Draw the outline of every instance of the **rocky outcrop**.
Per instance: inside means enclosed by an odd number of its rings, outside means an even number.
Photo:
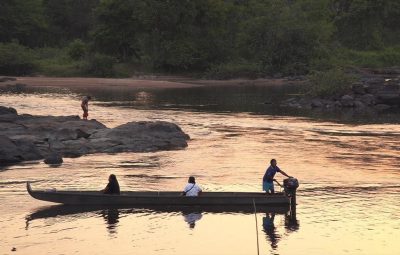
[[[190,137],[182,131],[180,127],[172,123],[160,121],[152,122],[148,121],[134,122],[130,122],[114,128],[108,128],[101,123],[95,120],[84,121],[77,116],[60,116],[62,117],[46,116],[18,115],[15,109],[0,106],[0,165],[11,164],[27,160],[36,160],[45,158],[47,163],[52,164],[57,164],[62,163],[62,157],[78,157],[85,154],[101,152],[113,153],[122,152],[149,152],[161,150],[170,150],[181,149],[187,147],[187,141]]]
[[[282,102],[282,106],[289,107],[311,109],[341,110],[353,109],[357,111],[374,111],[378,112],[395,109],[400,109],[400,68],[383,68],[381,69],[368,69],[360,70],[360,80],[352,84],[351,89],[344,94],[340,95],[333,95],[329,97],[321,98],[308,98],[302,97],[294,98],[290,98]]]

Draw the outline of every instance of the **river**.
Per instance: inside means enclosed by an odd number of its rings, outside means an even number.
[[[257,254],[257,234],[260,254],[398,254],[400,229],[400,119],[398,114],[367,116],[307,113],[275,107],[275,103],[288,94],[297,92],[293,87],[271,87],[241,86],[232,88],[218,86],[214,87],[175,89],[115,89],[111,88],[83,89],[29,88],[18,91],[1,91],[0,105],[17,108],[19,114],[52,115],[80,115],[80,97],[89,93],[95,97],[90,106],[90,116],[111,128],[129,121],[148,120],[163,120],[177,123],[192,138],[185,150],[146,153],[95,154],[76,158],[66,158],[60,167],[52,168],[39,161],[27,162],[12,166],[0,168],[0,254]],[[203,212],[136,209],[119,209],[75,211],[32,199],[26,192],[25,182],[29,180],[34,188],[48,188],[82,190],[103,189],[109,174],[115,173],[123,190],[182,190],[189,176],[193,174],[204,191],[260,191],[262,176],[271,158],[276,158],[281,169],[299,179],[296,221],[290,220],[283,212],[257,213],[257,226],[253,212]],[[277,174],[277,179],[281,182],[284,176]]]

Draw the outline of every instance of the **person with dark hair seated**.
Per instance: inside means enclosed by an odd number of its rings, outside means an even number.
[[[120,193],[120,189],[119,184],[115,175],[113,174],[112,173],[109,177],[109,181],[105,189],[101,190],[104,194],[112,194],[119,195]]]
[[[201,195],[202,191],[202,189],[197,185],[195,181],[195,177],[191,176],[190,176],[188,180],[188,184],[185,187],[183,191],[182,196],[197,196]]]

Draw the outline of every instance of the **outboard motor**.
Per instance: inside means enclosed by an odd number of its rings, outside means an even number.
[[[285,190],[286,195],[290,196],[295,194],[298,187],[299,187],[299,183],[297,179],[295,178],[287,178],[283,180],[284,192]]]
[[[296,191],[299,186],[299,183],[297,179],[295,178],[287,178],[283,180],[283,185],[285,194],[289,197],[291,197],[291,205],[296,205]]]

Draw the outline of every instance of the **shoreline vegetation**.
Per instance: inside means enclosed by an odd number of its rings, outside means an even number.
[[[356,68],[382,68],[400,65],[400,29],[397,23],[400,12],[400,3],[396,0],[375,1],[371,0],[349,1],[327,0],[266,1],[260,0],[197,0],[193,1],[129,0],[14,0],[3,3],[0,13],[0,75],[9,76],[100,77],[127,78],[154,73],[195,77],[195,78],[221,80],[236,78],[254,79],[259,78],[277,78],[304,75],[322,79],[314,79],[320,86],[324,85],[322,75],[334,72],[338,73],[336,83],[340,83],[346,75],[345,70]]]
[[[286,102],[285,106],[297,108],[337,109],[351,107],[362,109],[372,106],[380,109],[399,108],[400,28],[397,23],[400,12],[400,2],[396,0],[377,1],[373,0],[346,1],[334,0],[299,0],[293,1],[271,0],[197,0],[189,1],[173,0],[169,1],[153,0],[14,0],[3,3],[0,13],[0,76],[20,76],[14,84],[2,83],[11,86],[74,86],[109,86],[113,85],[122,86],[165,88],[177,88],[195,86],[246,84],[266,85],[292,83],[304,85],[304,95]],[[38,76],[33,79],[26,76]],[[115,78],[109,80],[98,78]]]

